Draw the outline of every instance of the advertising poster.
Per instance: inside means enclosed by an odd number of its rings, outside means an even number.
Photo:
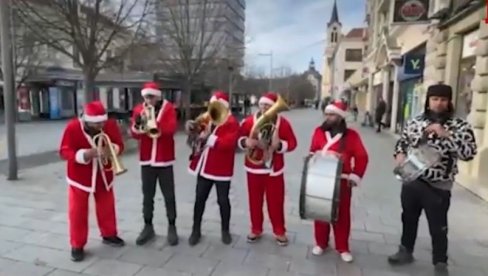
[[[61,91],[56,87],[49,87],[49,101],[50,115],[50,119],[60,119],[61,117],[61,105],[60,101],[61,99],[60,95]]]

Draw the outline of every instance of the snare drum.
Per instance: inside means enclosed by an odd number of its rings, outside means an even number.
[[[317,153],[309,156],[305,159],[304,166],[302,173],[302,177],[299,202],[299,211],[301,219],[308,220],[318,220],[332,223],[336,222],[338,217],[339,197],[342,169],[342,161],[338,158],[334,156],[324,155],[321,153]]]
[[[403,182],[411,182],[417,179],[428,169],[440,162],[441,158],[440,154],[432,147],[425,144],[415,148],[411,149],[408,154],[406,159],[401,165],[396,167],[393,171],[397,179]]]

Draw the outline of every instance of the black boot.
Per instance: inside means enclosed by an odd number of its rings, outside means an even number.
[[[221,238],[223,243],[227,245],[231,244],[232,242],[232,237],[229,231],[227,230],[223,230],[221,234]]]
[[[152,224],[145,224],[144,228],[143,229],[139,235],[136,240],[136,244],[140,246],[145,244],[149,241],[153,239],[155,236],[155,232]]]
[[[176,227],[175,225],[169,225],[168,228],[167,240],[169,245],[172,246],[174,246],[178,244],[178,237]]]
[[[82,248],[72,248],[71,253],[71,260],[74,262],[79,262],[84,260],[85,256],[84,249]]]
[[[125,245],[125,242],[121,238],[117,236],[112,236],[114,237],[103,237],[103,243],[114,247],[121,247]]]
[[[201,233],[200,229],[198,229],[194,227],[191,234],[189,238],[189,244],[190,246],[194,246],[200,242],[201,237]]]
[[[404,246],[400,245],[399,248],[398,252],[388,257],[388,262],[393,265],[402,265],[411,263],[414,261],[413,254],[407,250]]]

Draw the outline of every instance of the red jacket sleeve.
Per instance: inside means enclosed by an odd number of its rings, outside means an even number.
[[[313,133],[311,141],[310,148],[309,150],[312,155],[314,153],[321,150],[321,148],[319,144],[318,143],[318,137],[320,129],[315,129],[314,133]]]
[[[140,104],[138,105],[137,105],[133,108],[132,113],[130,124],[130,130],[131,134],[134,139],[139,139],[146,134],[142,132],[135,128],[135,121],[138,115],[140,114],[142,105]]]
[[[239,135],[239,124],[236,119],[232,116],[226,123],[225,130],[222,135],[217,136],[213,134],[209,136],[207,141],[207,145],[216,149],[223,150],[235,150],[237,142]]]
[[[169,136],[173,136],[176,132],[177,128],[177,118],[176,111],[173,104],[169,102],[166,102],[165,106],[165,110],[163,110],[164,114],[162,116],[163,119],[159,122],[158,123],[158,127],[161,132],[161,135]]]
[[[244,142],[246,138],[247,138],[250,136],[250,132],[252,128],[253,119],[252,115],[250,116],[249,116],[242,121],[239,128],[239,137],[237,143],[238,147],[242,150],[246,149],[245,148]]]
[[[297,146],[297,140],[294,131],[291,126],[291,125],[288,120],[282,117],[281,116],[281,120],[279,128],[279,134],[282,134],[280,138],[281,140],[281,147],[279,151],[277,152],[281,153],[290,152],[294,151]]]
[[[354,158],[354,166],[352,172],[349,176],[349,179],[353,181],[357,184],[360,183],[366,171],[369,160],[369,156],[360,136],[356,131],[350,129],[350,131],[351,141],[352,150],[351,148],[352,158]]]
[[[117,154],[118,155],[120,155],[124,150],[124,144],[120,129],[116,121],[112,119],[109,119],[106,123],[104,129],[105,132],[109,137],[112,143]]]
[[[73,124],[71,120],[66,126],[63,133],[59,150],[59,154],[62,159],[68,161],[74,161],[76,156],[77,148],[75,147],[73,135],[74,128],[72,126]]]

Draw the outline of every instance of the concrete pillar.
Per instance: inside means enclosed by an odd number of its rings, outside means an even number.
[[[441,43],[438,47],[440,55],[445,50],[446,57],[445,60],[445,71],[444,82],[452,87],[454,92],[453,99],[455,105],[457,99],[458,89],[458,85],[460,70],[460,61],[463,45],[463,40],[462,36],[455,34],[448,39],[447,43]],[[440,58],[439,62],[443,60]]]
[[[113,99],[113,105],[114,109],[119,109],[120,107],[120,93],[119,88],[114,87],[112,91]]]
[[[389,101],[388,97],[390,85],[390,68],[389,66],[385,66],[382,70],[382,81],[383,79],[382,87],[382,96],[383,100],[387,103],[388,106],[390,104]]]
[[[394,65],[394,77],[393,94],[391,106],[391,113],[390,130],[391,132],[396,133],[397,127],[397,115],[398,111],[399,93],[400,95],[399,86],[399,82],[398,78],[399,70],[399,66]]]
[[[108,104],[107,106],[107,88],[105,87],[99,87],[99,94],[100,100],[107,109]]]
[[[372,114],[373,110],[374,96],[374,92],[373,85],[374,75],[373,73],[369,73],[368,78],[368,83],[366,101],[366,111]]]

